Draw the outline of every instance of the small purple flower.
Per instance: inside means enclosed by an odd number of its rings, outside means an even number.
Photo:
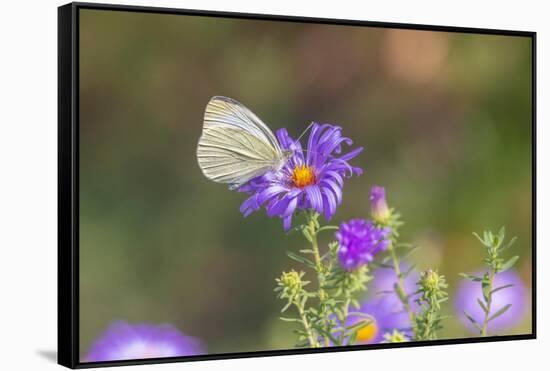
[[[503,286],[511,284],[515,286],[496,291],[492,296],[491,310],[490,315],[494,314],[498,310],[508,304],[512,304],[510,308],[503,314],[489,322],[488,329],[490,334],[511,329],[521,323],[528,311],[529,303],[529,299],[527,289],[520,277],[516,272],[510,270],[495,275],[493,282],[493,289]],[[457,316],[471,332],[477,333],[478,331],[469,320],[465,317],[463,312],[465,311],[479,323],[483,323],[484,317],[484,313],[476,299],[483,300],[483,296],[480,282],[475,282],[468,280],[463,280],[460,284],[456,292],[454,305]],[[484,272],[477,272],[476,276],[482,277]]]
[[[373,298],[362,301],[359,310],[352,309],[353,311],[363,313],[369,315],[373,321],[358,331],[357,336],[357,344],[369,344],[380,343],[384,341],[384,334],[396,330],[403,332],[409,336],[411,327],[408,315],[397,306],[386,296]],[[350,326],[362,320],[367,320],[364,316],[349,315],[346,321],[346,326]]]
[[[357,148],[341,156],[342,144],[352,145],[351,139],[342,136],[342,128],[333,125],[313,123],[306,150],[302,150],[301,144],[290,137],[285,128],[277,130],[277,138],[283,150],[293,150],[293,155],[279,171],[272,171],[251,180],[239,188],[239,192],[245,192],[250,195],[243,203],[240,209],[245,217],[258,210],[265,204],[268,217],[279,216],[283,221],[284,230],[290,229],[293,214],[297,210],[304,210],[311,209],[324,215],[327,220],[331,219],[342,200],[342,191],[345,177],[362,174],[362,169],[350,165],[348,161],[355,157],[361,152],[363,148]]]
[[[389,244],[390,229],[377,227],[370,221],[366,221],[362,219],[352,219],[347,222],[343,222],[335,235],[339,243],[338,257],[341,265],[347,271],[355,270],[361,266],[372,261],[375,255],[387,248]]]
[[[384,187],[374,185],[371,189],[369,198],[371,205],[371,215],[375,221],[381,224],[386,224],[391,216],[391,213],[386,201],[385,195],[385,191]]]
[[[173,326],[168,324],[157,325],[145,324],[137,324],[133,325],[123,321],[118,321],[111,324],[108,328],[92,345],[83,361],[90,362],[133,359],[154,358],[184,356],[201,354],[205,354],[204,348],[200,341],[195,338],[187,336],[182,333]]]

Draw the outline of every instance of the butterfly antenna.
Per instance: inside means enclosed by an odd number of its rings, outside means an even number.
[[[301,150],[305,153],[309,153],[316,154],[320,152],[316,151],[311,151],[307,149],[303,149]],[[330,155],[326,156],[331,159],[336,158],[334,155],[330,154]]]
[[[301,134],[295,142],[299,142],[302,137],[306,134],[309,129],[313,126],[314,122],[311,122],[308,126]]]
[[[306,134],[309,129],[313,126],[314,122],[311,122],[308,126],[295,141],[295,143],[299,142],[302,137]],[[308,153],[312,153],[314,154],[318,152],[316,151],[310,151],[307,149],[302,149],[303,152]],[[330,158],[334,158],[336,156],[331,155],[327,156]]]

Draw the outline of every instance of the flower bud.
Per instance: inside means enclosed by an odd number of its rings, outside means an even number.
[[[371,211],[372,217],[374,221],[380,224],[386,225],[389,221],[391,216],[391,212],[387,205],[385,195],[385,191],[384,187],[378,186],[373,186],[371,189],[369,198],[371,205]]]
[[[281,277],[277,280],[279,285],[283,288],[283,292],[287,295],[285,296],[292,298],[299,294],[304,284],[301,279],[303,275],[303,272],[299,273],[294,270],[287,272],[282,272]]]
[[[387,343],[400,343],[410,341],[404,333],[394,329],[392,333],[385,333],[384,336],[384,342]]]
[[[425,281],[426,287],[432,290],[433,290],[439,287],[439,276],[436,272],[431,269],[428,269],[425,274]]]
[[[420,281],[418,283],[419,287],[419,291],[421,294],[421,299],[427,301],[432,302],[434,306],[438,308],[442,298],[446,297],[447,295],[444,289],[448,287],[444,276],[439,274],[435,271],[431,269],[427,269],[427,270],[421,273]]]

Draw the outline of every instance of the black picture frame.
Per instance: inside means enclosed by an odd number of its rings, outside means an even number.
[[[503,341],[536,339],[536,303],[536,118],[536,32],[432,25],[394,23],[258,14],[120,5],[75,2],[58,7],[58,363],[69,368],[82,368],[192,361],[271,356],[376,349]],[[136,12],[230,18],[374,27],[484,34],[518,36],[530,38],[532,51],[532,175],[532,247],[532,334],[447,339],[439,340],[335,347],[312,349],[295,349],[217,354],[177,357],[81,363],[79,358],[79,162],[79,14],[80,9],[92,9],[110,11]]]

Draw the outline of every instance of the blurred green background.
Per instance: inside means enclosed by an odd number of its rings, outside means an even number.
[[[531,82],[531,40],[519,37],[389,29],[92,10],[80,10],[80,307],[81,353],[85,353],[95,337],[115,318],[139,322],[172,323],[184,332],[204,340],[210,353],[290,348],[296,342],[289,325],[278,320],[281,304],[273,292],[275,277],[293,266],[284,251],[297,249],[305,243],[299,234],[284,234],[280,219],[268,219],[262,211],[244,219],[238,209],[245,196],[207,180],[198,169],[195,153],[206,103],[213,95],[225,95],[243,102],[274,130],[284,126],[296,138],[311,121],[341,124],[345,133],[366,150],[352,163],[365,169],[365,175],[346,181],[344,200],[333,221],[368,216],[368,192],[371,184],[385,185],[390,205],[399,209],[406,222],[402,237],[423,247],[414,257],[420,268],[437,267],[455,288],[459,272],[479,270],[484,252],[471,233],[503,226],[520,240],[509,254],[521,254],[518,270],[530,286],[532,241]],[[445,338],[470,336],[455,319],[446,322]],[[531,333],[529,317],[513,333]]]

